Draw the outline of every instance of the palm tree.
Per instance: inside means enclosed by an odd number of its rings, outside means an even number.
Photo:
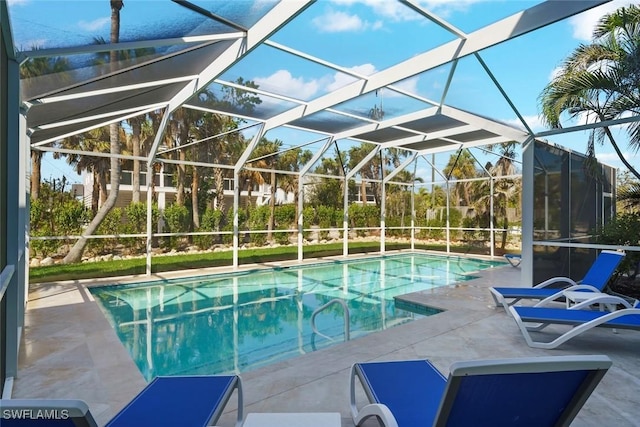
[[[271,156],[265,157],[267,169],[268,168],[272,169],[269,175],[270,193],[270,197],[269,201],[270,213],[268,224],[268,230],[267,239],[272,240],[272,232],[275,227],[275,215],[277,180],[276,168],[278,159],[278,154],[283,143],[280,139],[275,139],[274,142],[263,137],[258,144],[262,146],[261,151],[267,154],[272,154]]]
[[[309,150],[303,150],[298,147],[281,153],[278,159],[277,164],[279,170],[294,172],[299,172],[302,166],[309,162],[313,155]],[[300,178],[298,174],[284,174],[281,180],[280,186],[285,193],[294,193],[294,202],[296,210],[296,219],[299,215],[298,206],[299,194]]]
[[[318,166],[314,169],[314,173],[338,177],[340,179],[328,178],[315,178],[310,193],[309,198],[311,203],[317,206],[325,206],[337,209],[342,209],[343,205],[344,189],[344,177],[345,173],[342,165],[344,164],[344,154],[336,150],[335,158],[327,157],[323,158]]]
[[[502,237],[500,248],[504,250],[507,243],[507,227],[509,226],[507,214],[507,208],[510,202],[517,198],[521,187],[517,185],[515,178],[511,178],[517,171],[514,162],[516,151],[515,149],[517,144],[514,140],[498,144],[490,145],[487,149],[492,152],[497,151],[499,156],[498,160],[494,165],[489,162],[486,167],[491,176],[491,180],[484,180],[477,186],[478,194],[480,194],[474,204],[478,214],[487,217],[491,217],[491,202],[492,198],[491,189],[491,181],[493,181],[493,224],[495,228],[499,228],[498,219],[502,218]]]
[[[620,8],[601,18],[593,33],[593,40],[591,44],[582,44],[565,60],[556,76],[545,88],[539,97],[543,120],[552,128],[562,128],[561,117],[565,113],[573,118],[584,115],[590,120],[606,121],[629,115],[637,115],[640,111],[640,35],[640,8],[635,5]],[[592,131],[588,151],[593,153],[593,140],[603,142],[608,139],[620,159],[633,175],[640,179],[640,175],[623,155],[609,128],[605,126]],[[627,127],[631,145],[637,149],[640,145],[640,122],[635,121]]]
[[[459,151],[457,155],[453,155],[451,156],[447,165],[444,170],[448,180],[452,178],[459,180],[474,178],[477,176],[477,171],[475,167],[475,160],[468,150],[464,149]],[[471,194],[472,182],[468,181],[457,181],[454,186],[453,193],[456,206],[469,206],[471,203]]]
[[[37,57],[35,58],[30,58],[21,65],[19,72],[21,80],[26,79],[35,78],[44,75],[53,73],[64,76],[63,72],[69,70],[69,64],[67,58],[57,57]],[[43,152],[38,150],[31,150],[31,172],[30,193],[32,198],[36,200],[39,196],[41,181],[41,165]],[[35,46],[30,50],[37,50],[40,48]]]
[[[119,191],[120,177],[120,159],[117,157],[120,153],[119,123],[113,123],[109,125],[110,141],[110,151],[111,155],[110,162],[111,189],[105,202],[98,211],[91,222],[86,228],[81,238],[77,241],[63,260],[64,263],[71,263],[80,261],[81,258],[88,241],[85,236],[91,236],[99,226],[116,203]],[[110,0],[111,14],[111,21],[110,42],[115,45],[119,40],[120,24],[120,11],[124,6],[123,0]],[[118,52],[113,49],[110,54],[110,58],[112,71],[115,71]]]
[[[380,178],[379,171],[379,161],[376,155],[373,159],[366,163],[368,164],[363,165],[359,172],[361,177],[361,184],[360,188],[361,196],[361,201],[364,206],[367,202],[367,180],[370,179]],[[349,169],[353,169],[374,149],[372,144],[362,143],[349,149],[349,161],[348,163]]]
[[[92,210],[95,216],[99,207],[106,202],[108,192],[107,187],[107,181],[109,174],[109,159],[105,157],[100,157],[82,154],[66,154],[54,153],[54,158],[59,158],[64,155],[68,164],[73,167],[76,172],[80,174],[84,171],[88,171],[92,173],[94,186],[92,193],[93,197],[92,204]],[[104,153],[109,152],[110,145],[109,140],[109,131],[108,127],[100,127],[81,134],[72,136],[59,141],[58,145],[63,148],[89,152],[95,152]],[[124,131],[120,127],[120,139],[125,140]]]

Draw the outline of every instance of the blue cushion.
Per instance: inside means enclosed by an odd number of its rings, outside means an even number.
[[[516,287],[495,287],[494,289],[501,294],[504,298],[538,298],[543,299],[549,296],[553,295],[562,289],[556,288],[532,288],[524,287],[520,288]]]
[[[575,325],[585,323],[603,316],[609,312],[605,312],[592,310],[573,310],[557,308],[537,307],[514,307],[521,319],[526,322],[550,322],[554,323]],[[609,321],[602,325],[608,327],[617,328],[640,329],[640,314],[628,314]]]
[[[108,423],[108,427],[152,426],[156,427],[165,426],[169,427],[182,426],[206,426],[215,414],[226,402],[233,391],[237,380],[237,376],[178,376],[176,377],[157,377]]]
[[[363,363],[356,365],[363,380],[363,386],[368,389],[375,402],[385,404],[393,414],[400,427],[411,427],[431,425],[436,415],[446,384],[446,380],[442,375],[429,361],[423,360]]]

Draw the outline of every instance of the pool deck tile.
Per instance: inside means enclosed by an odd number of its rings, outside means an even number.
[[[640,334],[636,331],[591,330],[554,350],[531,349],[527,346],[514,322],[502,308],[494,308],[487,287],[492,286],[514,286],[520,283],[520,269],[506,266],[478,272],[479,278],[449,286],[403,296],[409,301],[445,309],[444,312],[321,350],[242,374],[246,412],[341,412],[343,426],[353,426],[349,411],[348,383],[350,366],[355,362],[424,358],[429,359],[446,375],[451,363],[460,360],[553,355],[607,354],[614,364],[571,426],[637,426],[637,397],[640,393]],[[115,282],[110,280],[87,283],[73,282],[31,285],[19,358],[19,372],[13,390],[13,398],[80,398],[86,401],[100,425],[104,424],[147,384],[87,289],[89,285]],[[236,408],[233,398],[218,424],[222,426],[234,426]],[[365,427],[379,426],[372,418],[364,423]],[[142,278],[130,277],[119,282],[138,281]],[[364,395],[358,395],[359,402],[364,403]],[[199,271],[203,274],[219,270]]]

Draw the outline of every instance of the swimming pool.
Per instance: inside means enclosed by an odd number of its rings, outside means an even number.
[[[476,271],[505,264],[501,262],[411,253],[398,255],[311,264],[293,267],[262,269],[231,273],[121,285],[112,285],[89,288],[91,292],[142,373],[148,379],[161,375],[214,374],[246,371],[344,341],[344,311],[341,304],[332,304],[316,316],[316,324],[319,335],[313,332],[310,319],[316,309],[335,299],[343,300],[349,309],[351,339],[402,324],[424,316],[437,313],[437,309],[424,308],[419,310],[396,304],[396,296],[471,279]]]

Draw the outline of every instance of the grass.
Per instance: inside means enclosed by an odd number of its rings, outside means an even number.
[[[45,282],[109,277],[145,274],[146,270],[146,258],[141,258],[116,260],[86,263],[62,264],[30,268],[30,283],[41,283]],[[231,266],[233,262],[233,251],[223,251],[192,254],[183,254],[156,256],[152,258],[152,273],[224,266]],[[281,246],[274,248],[267,248],[245,249],[239,251],[239,264],[245,264],[291,260],[297,259],[297,246]],[[342,254],[342,243],[325,244],[304,246],[304,258],[320,258]],[[358,242],[349,244],[349,253],[365,253],[379,251],[379,243],[373,242]],[[393,243],[385,245],[388,250],[408,249],[410,244],[400,244]]]
[[[67,264],[59,264],[30,268],[30,283],[41,283],[57,281],[89,279],[146,274],[146,258],[128,259],[85,263]],[[156,256],[152,258],[152,273],[226,266],[231,266],[233,262],[233,251],[224,251],[190,254],[183,254]],[[243,249],[238,252],[239,265],[247,264],[292,260],[297,259],[297,246],[281,246],[274,248]],[[343,243],[329,243],[327,244],[307,245],[303,247],[304,259],[321,258],[342,255]],[[349,247],[349,254],[368,253],[379,252],[380,248],[379,242],[350,242]],[[410,249],[410,243],[387,242],[384,247],[389,251]],[[442,244],[415,244],[416,249],[446,251],[446,246]],[[462,253],[478,253],[477,248],[461,246],[455,249]]]

